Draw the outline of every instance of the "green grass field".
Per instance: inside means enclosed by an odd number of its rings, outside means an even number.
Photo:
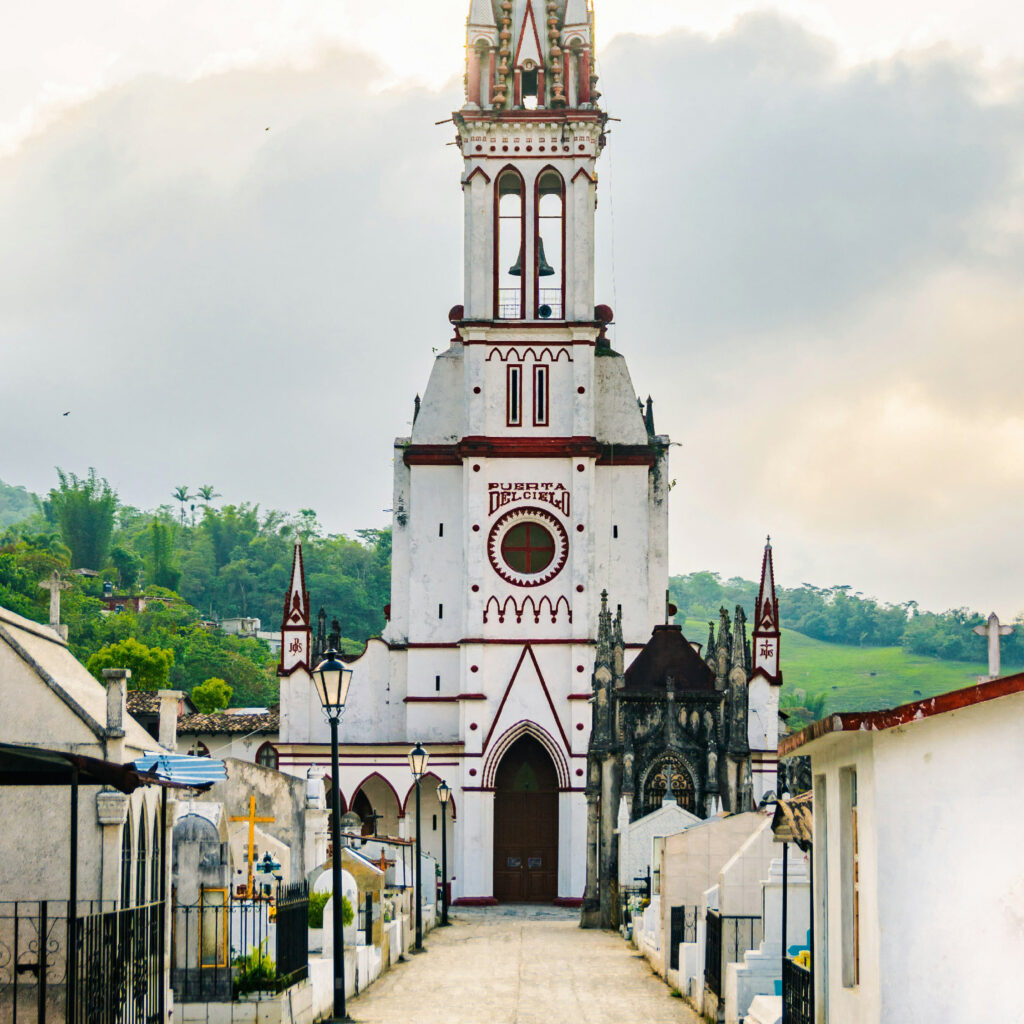
[[[986,673],[987,666],[981,663],[947,661],[910,654],[898,647],[859,647],[831,644],[816,640],[791,630],[782,629],[781,660],[784,678],[784,694],[802,688],[811,699],[822,693],[826,695],[825,712],[871,710],[891,707],[965,687],[976,682],[978,677]],[[707,624],[688,619],[682,628],[688,639],[706,643]],[[1004,674],[1021,670],[1020,666],[1003,665]]]

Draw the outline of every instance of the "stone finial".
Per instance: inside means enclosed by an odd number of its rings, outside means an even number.
[[[106,723],[108,732],[111,736],[124,735],[124,728],[127,715],[126,705],[128,680],[132,677],[129,669],[108,668],[101,671],[106,683],[107,690]]]

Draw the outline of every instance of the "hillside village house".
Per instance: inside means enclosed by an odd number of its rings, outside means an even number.
[[[1017,812],[1024,761],[1024,676],[1023,672],[882,712],[834,714],[781,742],[780,755],[810,755],[813,777],[814,825],[814,979],[817,1021],[821,1024],[889,1024],[893,1022],[932,1021],[957,1024],[1024,1019],[1019,975],[1012,968],[1024,946],[1024,880],[1020,852],[1024,847],[1024,816]]]

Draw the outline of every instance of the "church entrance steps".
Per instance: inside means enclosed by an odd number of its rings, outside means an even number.
[[[536,904],[509,904],[483,908],[460,908],[452,914],[453,927],[432,931],[426,940],[427,954],[395,967],[349,1005],[350,1014],[362,1024],[482,1024],[485,1020],[511,1024],[548,1024],[577,1021],[594,1024],[698,1024],[699,1018],[636,958],[616,933],[579,928],[579,910]]]

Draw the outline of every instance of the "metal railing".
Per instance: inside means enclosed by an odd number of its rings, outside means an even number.
[[[679,967],[679,944],[686,942],[696,942],[698,907],[694,905],[688,906],[684,905],[670,908],[670,968],[677,971]]]
[[[814,1012],[812,1003],[813,997],[813,978],[812,971],[803,967],[787,956],[782,962],[782,987],[783,1001],[782,1020],[783,1024],[813,1024]]]
[[[522,290],[520,286],[516,288],[502,288],[498,290],[498,300],[497,319],[520,319],[522,314]]]
[[[762,920],[760,916],[746,915],[721,915],[718,911],[708,910],[706,917],[705,958],[705,982],[709,990],[720,998],[722,994],[722,983],[726,964],[740,961],[744,953],[760,944],[762,937]]]
[[[547,289],[541,288],[538,292],[538,318],[558,320],[563,319],[562,288]],[[545,306],[548,311],[545,316]]]
[[[68,1017],[69,1024],[156,1024],[160,1019],[161,960],[160,943],[164,905],[156,901],[142,906],[93,914],[75,921],[75,943],[72,951],[75,995],[73,1011]]]
[[[199,904],[185,905],[175,903],[172,911],[171,982],[176,1002],[229,1002],[245,994],[259,1000],[263,993],[275,994],[308,977],[308,887],[306,882],[279,886],[275,897],[260,895],[253,898],[230,895],[226,889],[204,889]]]

